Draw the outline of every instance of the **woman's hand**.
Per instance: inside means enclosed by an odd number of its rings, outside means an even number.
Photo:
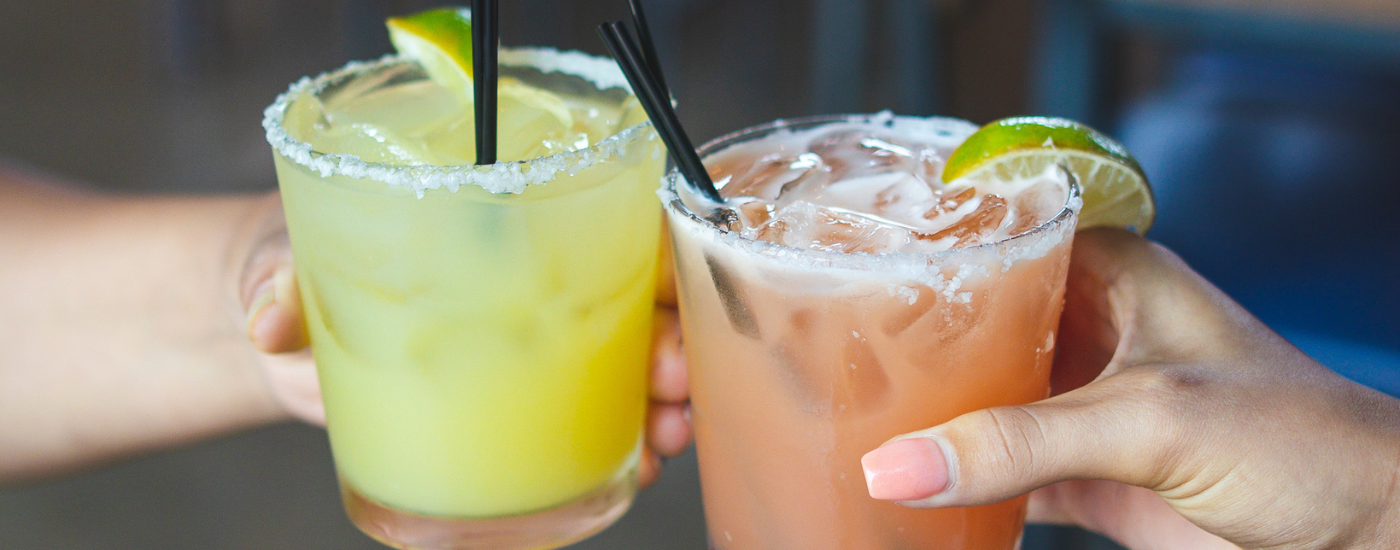
[[[288,415],[312,424],[324,425],[325,416],[316,374],[309,350],[304,315],[296,284],[289,241],[279,196],[273,192],[261,200],[243,232],[247,245],[232,252],[238,260],[237,283],[238,299],[246,313],[248,337],[263,354],[261,361],[262,373],[275,400]],[[647,446],[642,460],[641,481],[647,486],[659,476],[663,458],[680,454],[690,443],[689,392],[684,357],[680,350],[680,330],[676,312],[674,284],[670,269],[669,246],[664,246],[663,269],[658,285],[650,396],[646,428]]]
[[[1400,402],[1339,377],[1283,340],[1165,249],[1120,230],[1092,230],[1076,236],[1053,379],[1055,397],[1032,405],[976,411],[931,429],[901,436],[864,457],[871,495],[915,507],[949,507],[993,503],[1032,491],[1029,520],[1078,525],[1104,534],[1133,549],[1269,548],[1273,549],[1400,548]]]

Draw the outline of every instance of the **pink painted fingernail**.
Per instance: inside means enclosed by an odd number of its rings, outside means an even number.
[[[946,459],[936,443],[926,438],[912,438],[889,443],[864,455],[861,460],[870,496],[878,500],[900,501],[921,500],[942,492],[948,486],[948,472]]]

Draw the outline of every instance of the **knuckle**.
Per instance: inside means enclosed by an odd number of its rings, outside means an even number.
[[[1176,417],[1189,408],[1183,405],[1197,400],[1199,396],[1211,391],[1218,384],[1210,370],[1197,366],[1173,364],[1175,365],[1149,365],[1130,368],[1124,372],[1134,399],[1151,412]]]
[[[1136,449],[1140,454],[1135,461],[1145,466],[1147,471],[1163,473],[1170,469],[1170,465],[1176,463],[1190,446],[1196,435],[1203,433],[1210,412],[1202,408],[1203,396],[1215,391],[1220,383],[1211,372],[1204,368],[1187,365],[1137,367],[1128,372],[1130,385],[1122,402],[1129,410],[1122,413],[1136,419],[1133,423],[1140,436]]]
[[[1031,478],[1042,465],[1043,452],[1048,438],[1046,427],[1033,412],[1024,407],[1012,406],[984,410],[979,413],[984,427],[981,431],[983,459],[982,466],[1019,478]]]

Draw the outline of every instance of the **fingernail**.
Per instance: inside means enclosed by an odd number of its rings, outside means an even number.
[[[878,500],[901,501],[920,500],[931,497],[943,491],[948,486],[948,468],[944,455],[935,442],[926,438],[911,438],[893,442],[867,453],[861,460],[870,496]]]
[[[273,294],[274,301],[281,303],[289,303],[289,301],[297,290],[294,272],[290,266],[283,266],[278,268],[274,275]]]
[[[260,312],[275,301],[275,290],[271,288],[265,288],[258,293],[250,304],[248,309],[246,323],[245,327],[248,334],[252,336],[255,322]]]

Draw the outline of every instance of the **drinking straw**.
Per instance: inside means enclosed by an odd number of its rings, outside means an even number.
[[[494,164],[496,160],[497,132],[497,99],[499,30],[497,0],[472,0],[473,73],[476,145],[476,165]]]
[[[716,202],[724,202],[684,130],[669,100],[669,96],[663,95],[651,72],[644,68],[637,47],[629,33],[621,22],[599,24],[599,31],[604,41],[623,71],[626,77],[669,151],[679,171],[708,198]]]
[[[633,22],[640,44],[642,53],[647,66],[650,70],[654,79],[659,86],[659,91],[669,100],[671,96],[670,90],[662,69],[657,52],[640,0],[629,0]]]

